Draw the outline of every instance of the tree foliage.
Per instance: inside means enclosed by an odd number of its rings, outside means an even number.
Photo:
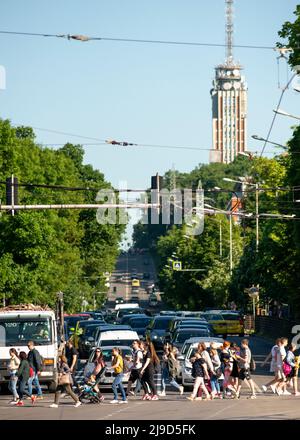
[[[94,294],[100,306],[105,295],[99,292],[105,292],[103,272],[112,271],[118,252],[118,246],[123,230],[123,226],[113,225],[101,225],[97,223],[95,210],[46,210],[42,211],[19,211],[14,217],[2,212],[0,219],[0,296],[5,296],[7,303],[29,302],[54,305],[56,292],[63,290],[66,309],[70,311],[80,310],[83,297],[92,305]],[[13,128],[7,120],[0,120],[0,181],[4,182],[13,173],[22,184],[56,185],[66,187],[94,187],[95,191],[72,191],[32,186],[19,186],[19,201],[23,204],[80,203],[94,202],[97,191],[111,186],[105,180],[102,173],[83,163],[84,150],[80,145],[67,144],[58,150],[40,147],[36,142],[33,130],[29,127],[21,127]],[[5,200],[5,187],[2,183],[0,198]]]

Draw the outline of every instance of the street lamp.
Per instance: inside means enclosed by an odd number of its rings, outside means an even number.
[[[250,298],[252,298],[253,310],[253,325],[255,331],[255,325],[256,309],[256,305],[255,307],[256,302],[259,298],[259,284],[257,287],[253,286],[251,288],[247,289],[246,290]]]
[[[300,120],[300,117],[298,116],[293,115],[284,111],[280,109],[276,109],[278,110],[273,110],[273,112],[280,115],[289,117],[295,119]]]
[[[267,139],[261,137],[257,135],[252,135],[251,137],[256,140],[269,143],[270,144],[275,145],[277,147],[284,148],[282,149],[287,149],[288,147],[278,143],[270,141]]]

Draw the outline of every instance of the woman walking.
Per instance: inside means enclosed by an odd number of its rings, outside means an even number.
[[[20,364],[20,360],[18,356],[18,354],[15,348],[11,348],[9,351],[10,359],[8,367],[9,372],[10,376],[9,383],[8,387],[13,396],[13,400],[9,404],[15,405],[18,403],[19,397],[17,390],[17,380],[18,382],[17,372]]]
[[[27,359],[27,354],[23,351],[21,351],[19,357],[20,355],[20,364],[17,373],[17,377],[19,378],[18,389],[19,398],[17,403],[16,406],[24,406],[23,399],[24,394],[30,398],[31,398],[31,395],[25,389],[28,382],[28,380],[30,376],[30,368],[29,363]]]
[[[145,393],[142,400],[159,400],[156,387],[154,380],[155,366],[158,366],[160,362],[158,357],[155,351],[153,344],[151,343],[141,342],[141,348],[143,352],[143,366],[140,372],[142,385]],[[150,391],[151,394],[149,394],[149,389]]]
[[[96,348],[95,353],[93,358],[93,362],[95,366],[92,375],[95,376],[95,380],[97,380],[103,373],[106,367],[106,366],[101,348]],[[93,388],[95,392],[97,392],[99,398],[101,402],[104,401],[104,397],[101,392],[99,387],[97,383]]]
[[[211,386],[212,392],[211,390],[211,395],[212,399],[216,398],[217,397],[221,398],[220,385],[219,381],[223,379],[225,377],[224,376],[221,369],[221,363],[219,355],[217,349],[216,343],[212,342],[210,345],[210,355],[213,366],[213,373],[210,379]]]
[[[300,395],[297,388],[298,374],[298,370],[299,366],[296,358],[294,354],[295,351],[297,346],[293,343],[291,343],[288,347],[286,358],[284,362],[291,367],[291,371],[287,375],[287,379],[289,383],[293,388],[293,395],[298,396]]]
[[[204,378],[209,378],[209,376],[205,360],[203,358],[199,352],[196,352],[194,358],[193,357],[192,370],[192,375],[195,379],[194,387],[191,396],[187,397],[187,399],[192,401],[198,399],[196,400],[210,400],[210,396],[208,391],[204,383]],[[196,397],[199,388],[203,389],[202,390],[205,394],[206,398],[202,399],[202,397]]]
[[[115,375],[115,378],[113,382],[112,387],[114,395],[114,399],[109,403],[115,404],[122,403],[122,404],[126,404],[128,403],[122,381],[124,376],[124,364],[120,349],[116,347],[115,346],[112,350],[112,367],[114,371]],[[121,394],[122,398],[121,402],[118,399],[118,388]]]
[[[180,395],[182,395],[184,391],[184,387],[179,385],[176,380],[176,376],[177,377],[180,370],[179,361],[178,363],[177,356],[178,350],[174,347],[168,344],[165,347],[165,352],[163,356],[164,365],[162,372],[162,391],[159,396],[166,396],[166,380],[170,379],[169,380],[170,385],[180,392]]]
[[[55,395],[55,399],[54,403],[49,406],[52,408],[58,408],[58,406],[62,391],[66,392],[67,394],[71,396],[75,403],[74,407],[80,407],[81,403],[76,395],[72,390],[71,385],[73,384],[72,379],[71,370],[68,365],[66,357],[64,355],[60,355],[58,361],[57,369],[58,373],[58,385],[56,389]]]

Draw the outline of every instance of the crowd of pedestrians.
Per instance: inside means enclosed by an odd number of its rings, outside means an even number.
[[[261,366],[270,361],[270,370],[274,375],[273,379],[259,388],[252,378],[252,373],[255,369],[255,363],[247,339],[243,339],[239,345],[225,341],[220,348],[213,341],[208,348],[204,342],[200,342],[190,358],[194,383],[192,394],[186,398],[191,401],[220,399],[240,397],[243,383],[247,385],[250,391],[249,398],[255,399],[258,392],[266,392],[269,388],[278,395],[292,395],[299,396],[297,385],[297,380],[300,356],[295,356],[296,345],[292,343],[288,346],[288,339],[279,337]],[[159,400],[159,396],[166,396],[166,386],[167,382],[182,395],[185,390],[177,381],[180,371],[180,365],[178,359],[178,351],[175,347],[168,343],[164,345],[163,353],[160,360],[151,341],[143,341],[135,340],[132,345],[132,356],[123,358],[121,348],[113,347],[110,370],[114,378],[112,385],[112,389],[114,397],[110,403],[115,404],[119,403],[128,404],[127,398],[136,395],[143,389],[142,400]],[[11,405],[24,406],[23,398],[31,399],[33,405],[37,399],[43,398],[39,377],[43,367],[43,360],[33,341],[28,341],[28,354],[22,351],[18,353],[13,347],[9,350],[10,358],[8,367],[10,375],[9,388],[12,395]],[[54,402],[50,407],[57,408],[61,397],[66,393],[73,399],[75,408],[81,406],[80,395],[82,387],[77,383],[75,376],[78,360],[78,352],[74,347],[72,341],[67,341],[65,352],[59,356],[57,368],[58,376],[58,382]],[[104,373],[108,368],[104,359],[102,350],[99,346],[95,350],[92,362],[94,366],[86,380],[92,387],[97,396],[99,401],[103,401],[104,397],[99,389],[99,382]],[[126,391],[123,384],[124,373],[130,373]],[[157,376],[161,381],[158,391]],[[33,385],[37,391],[33,395]],[[121,396],[121,400],[118,399],[118,392]]]

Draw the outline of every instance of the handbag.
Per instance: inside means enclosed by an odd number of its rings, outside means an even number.
[[[72,384],[71,374],[69,373],[65,373],[67,374],[59,374],[58,379],[58,385],[68,385]]]
[[[285,375],[286,376],[290,374],[292,370],[292,368],[288,363],[284,362],[283,363],[283,372]]]

